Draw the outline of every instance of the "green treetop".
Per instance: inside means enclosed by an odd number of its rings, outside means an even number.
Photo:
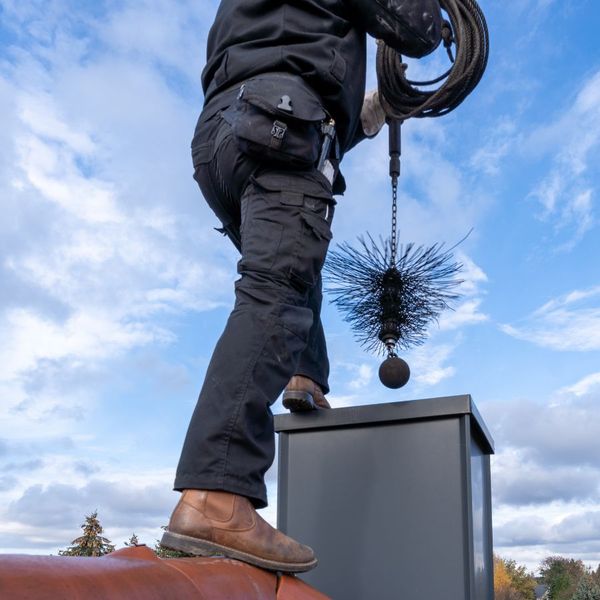
[[[558,556],[552,556],[547,558],[541,563],[540,572],[544,581],[549,588],[549,594],[550,600],[572,600],[580,580],[585,573],[585,567],[581,560],[570,559]]]
[[[495,600],[535,600],[535,595],[534,590],[536,585],[536,581],[532,574],[528,573],[524,566],[520,566],[513,560],[501,558],[500,556],[494,555],[494,582]]]

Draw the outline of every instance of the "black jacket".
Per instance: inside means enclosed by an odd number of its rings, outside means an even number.
[[[255,75],[268,72],[285,72],[301,76],[320,96],[326,109],[336,121],[338,139],[343,153],[355,142],[355,132],[362,134],[359,118],[365,91],[366,56],[366,32],[352,12],[348,2],[343,0],[222,0],[208,38],[207,63],[202,75],[202,81],[205,94],[205,106],[220,92]]]
[[[365,88],[366,54],[366,32],[409,56],[421,57],[433,51],[441,40],[442,15],[439,0],[221,0],[215,21],[209,33],[206,65],[202,77],[206,107],[219,93],[253,76],[270,72],[284,72],[300,76],[321,98],[326,109],[336,121],[338,140],[343,153],[364,136],[359,123]]]

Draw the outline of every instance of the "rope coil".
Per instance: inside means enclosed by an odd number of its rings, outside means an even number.
[[[394,119],[402,122],[410,118],[437,117],[447,114],[460,105],[479,83],[487,66],[489,51],[489,35],[486,21],[481,9],[475,0],[440,0],[440,5],[449,17],[449,22],[445,21],[442,30],[442,38],[452,64],[447,72],[434,80],[419,82],[406,79],[407,64],[403,63],[400,53],[378,40],[376,64],[380,100],[389,119]],[[423,86],[434,85],[445,79],[444,83],[436,90],[422,90]],[[456,49],[455,56],[450,52],[453,44]]]

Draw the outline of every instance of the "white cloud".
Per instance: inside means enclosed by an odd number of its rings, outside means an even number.
[[[551,555],[560,555],[568,558],[583,559],[585,563],[595,569],[598,563],[600,524],[600,510],[582,505],[555,505],[551,507],[544,507],[543,517],[538,507],[535,511],[520,511],[496,526],[494,532],[496,550],[518,560],[521,556],[531,569],[535,569],[544,557]],[[531,560],[537,556],[537,564]],[[551,514],[556,511],[558,516]]]
[[[34,528],[39,532],[41,528],[47,529],[49,534],[53,527],[64,528],[80,519],[83,513],[88,513],[101,507],[103,512],[112,522],[112,526],[127,526],[134,518],[138,525],[147,525],[159,517],[165,518],[172,507],[174,496],[169,488],[168,481],[161,480],[155,483],[141,483],[133,481],[109,481],[98,479],[92,479],[83,486],[54,483],[47,486],[37,485],[27,488],[21,497],[11,503],[8,508],[7,515],[11,522]]]
[[[440,330],[454,330],[469,325],[484,322],[490,318],[479,310],[482,300],[480,299],[472,299],[463,302],[453,310],[445,311],[440,318],[439,325]]]
[[[373,377],[373,367],[368,364],[364,363],[360,365],[359,364],[356,374],[355,378],[348,383],[348,387],[353,390],[358,390],[367,386],[371,381]]]
[[[481,323],[489,320],[489,316],[479,310],[483,301],[482,297],[483,291],[480,287],[488,281],[487,274],[468,256],[462,252],[457,255],[457,259],[462,265],[462,271],[457,277],[463,281],[457,291],[463,299],[453,310],[446,310],[439,319],[439,331],[455,330],[470,325]]]
[[[600,349],[600,287],[594,287],[586,290],[578,290],[550,301],[535,311],[519,325],[506,324],[501,326],[502,331],[515,338],[535,343],[537,345],[555,350],[591,351]]]
[[[570,250],[582,239],[585,234],[595,226],[594,206],[593,199],[594,189],[588,189],[575,193],[567,200],[562,214],[565,221],[575,223],[575,231],[569,240],[559,248],[563,250]]]
[[[127,2],[124,11],[111,10],[112,23],[68,2],[2,2],[3,26],[14,30],[13,45],[0,62],[0,106],[4,121],[0,134],[0,201],[5,216],[0,223],[0,275],[4,281],[0,305],[0,402],[4,408],[0,425],[6,444],[0,448],[0,544],[4,551],[57,550],[75,537],[84,514],[98,508],[111,538],[117,543],[135,531],[152,544],[177,497],[170,491],[172,476],[161,464],[177,458],[152,447],[152,469],[142,465],[146,455],[133,455],[122,438],[100,433],[91,415],[102,417],[101,407],[111,406],[119,392],[128,398],[114,409],[114,420],[126,420],[133,397],[142,393],[139,389],[115,390],[120,377],[135,389],[168,379],[165,397],[176,401],[178,387],[189,385],[189,369],[203,366],[204,357],[172,358],[132,377],[124,357],[145,348],[150,355],[175,340],[181,316],[230,304],[237,253],[211,229],[218,224],[191,178],[189,142],[201,103],[197,80],[202,58],[208,4],[193,2]],[[132,432],[133,445],[157,443],[156,433]],[[128,45],[111,26],[118,23],[135,34]],[[64,510],[64,520],[55,530],[50,523]],[[31,455],[43,462],[43,468],[34,468]]]
[[[23,93],[19,102],[20,107],[19,112],[20,119],[37,137],[48,138],[57,142],[63,143],[74,151],[84,155],[91,155],[96,148],[90,137],[86,132],[75,129],[64,120],[64,115],[60,118],[56,113],[56,108],[50,94],[40,95],[35,95],[31,93]]]
[[[545,556],[555,554],[584,560],[595,568],[600,554],[598,534],[600,507],[600,459],[598,441],[600,437],[600,406],[598,402],[598,374],[593,373],[571,386],[564,387],[542,404],[520,399],[509,402],[498,402],[485,405],[484,411],[496,442],[497,453],[492,459],[492,486],[494,505],[494,543],[496,551],[526,564],[533,570]]]
[[[555,172],[540,183],[533,194],[538,201],[540,202],[544,210],[544,216],[548,216],[555,212],[556,208],[559,203],[560,198],[564,191],[566,184],[565,180],[560,174]]]
[[[503,159],[507,157],[514,148],[517,126],[513,120],[503,116],[495,125],[493,129],[481,137],[488,141],[474,153],[470,161],[469,165],[473,168],[491,176],[496,176],[500,174],[502,170]]]
[[[403,128],[403,140],[402,175],[399,182],[398,223],[401,243],[430,244],[444,242],[449,246],[461,240],[480,220],[490,205],[492,194],[470,181],[467,173],[451,161],[444,143],[447,130],[440,120],[417,119],[409,121]],[[337,239],[350,239],[369,230],[376,239],[380,235],[388,238],[391,225],[391,188],[388,170],[387,132],[383,130],[375,139],[363,142],[345,158],[342,168],[348,183],[348,189],[343,199],[343,210],[338,210],[334,220],[334,233]]]
[[[559,247],[563,250],[570,250],[596,223],[594,199],[595,189],[589,177],[594,174],[590,167],[598,161],[600,147],[600,72],[596,72],[585,81],[571,106],[555,121],[536,129],[523,143],[523,150],[527,153],[538,156],[553,153],[552,168],[530,193],[530,197],[536,199],[543,208],[540,218],[553,222],[556,232],[567,232],[569,236],[566,242]]]
[[[582,542],[592,541],[597,542],[600,538],[600,510],[593,510],[567,516],[562,522],[555,527],[555,535],[560,542]]]
[[[156,341],[170,341],[172,335],[160,328],[136,323],[116,321],[111,314],[89,311],[74,314],[61,324],[52,322],[33,312],[24,310],[14,310],[7,313],[1,330],[3,339],[11,343],[4,345],[0,353],[0,376],[4,381],[29,370],[35,370],[41,360],[65,360],[83,363],[109,357],[136,346]]]
[[[36,484],[27,487],[0,511],[2,522],[0,526],[0,545],[5,552],[57,551],[70,545],[72,539],[80,535],[79,526],[86,516],[97,510],[107,537],[119,547],[135,531],[142,542],[152,545],[161,535],[160,526],[167,524],[170,513],[177,500],[177,495],[170,490],[171,473],[139,472],[135,475],[104,477],[93,476],[82,484],[84,479],[70,476],[68,471],[63,471],[63,476],[46,485]]]
[[[485,413],[493,427],[493,434],[500,449],[519,448],[519,459],[524,463],[534,462],[539,465],[554,467],[567,465],[575,468],[584,465],[600,465],[600,446],[597,442],[600,437],[600,408],[596,404],[596,398],[592,395],[584,397],[568,396],[561,390],[560,394],[546,400],[543,405],[523,399],[507,402],[486,405]]]
[[[192,56],[200,64],[204,57],[203,48],[198,48],[200,40],[206,39],[211,20],[205,17],[214,11],[215,3],[208,0],[179,0],[176,4],[169,0],[130,0],[123,3],[123,6],[111,13],[108,18],[99,28],[98,34],[112,49],[129,57],[165,64],[178,70],[181,75],[196,82],[198,73],[190,69],[190,60]]]
[[[541,505],[557,501],[564,502],[594,500],[600,502],[600,470],[590,466],[571,466],[543,467],[538,463],[527,459],[519,452],[502,454],[494,462],[494,493],[496,502],[519,506],[528,505]]]
[[[220,306],[229,295],[232,282],[231,258],[207,251],[216,237],[209,225],[188,216],[151,191],[153,171],[149,171],[150,186],[141,194],[137,191],[138,165],[118,171],[111,170],[110,162],[119,151],[107,135],[102,120],[115,114],[113,103],[88,105],[82,99],[83,88],[70,88],[62,63],[63,49],[57,47],[45,63],[36,61],[33,54],[19,56],[13,82],[0,77],[3,86],[12,89],[14,101],[6,115],[16,152],[3,166],[3,179],[12,182],[2,202],[13,219],[5,222],[6,231],[18,241],[4,254],[2,268],[19,284],[33,290],[39,299],[35,308],[8,309],[0,318],[4,353],[1,371],[4,389],[17,405],[28,395],[23,390],[28,375],[47,362],[93,366],[138,346],[172,341],[174,335],[156,323],[157,315],[192,310],[205,310]],[[105,75],[106,79],[93,81],[110,91],[124,87],[108,71],[102,71],[101,61],[86,58],[86,62],[69,65],[69,69]],[[152,67],[137,66],[140,81],[154,85],[157,78]],[[162,95],[154,94],[156,106],[179,96],[163,89]],[[153,120],[155,132],[170,130],[168,111],[162,123]],[[123,139],[136,137],[137,132],[122,127],[118,135]],[[7,9],[25,20],[31,17],[10,4]],[[149,91],[139,88],[133,90],[140,100]],[[47,17],[59,21],[60,6]],[[32,71],[44,72],[44,78],[31,77]],[[171,161],[167,152],[162,157],[165,166]],[[3,298],[10,306],[11,288]],[[121,156],[123,166],[128,164],[128,156]],[[68,36],[68,21],[61,35]],[[21,220],[29,226],[24,232],[21,228]],[[147,121],[148,138],[153,135]],[[192,186],[189,192],[200,195]],[[131,118],[132,128],[139,125]],[[178,112],[171,111],[176,121]],[[65,391],[65,404],[70,393]]]
[[[563,388],[560,392],[564,394],[570,394],[578,397],[585,396],[600,385],[600,372],[588,375],[572,385]]]
[[[474,296],[481,293],[480,286],[488,282],[488,277],[481,267],[476,264],[469,256],[461,252],[457,256],[458,261],[462,264],[462,270],[460,274],[460,279],[463,281],[459,290],[462,295]]]
[[[121,223],[124,217],[117,207],[115,193],[111,185],[93,178],[83,177],[74,164],[76,157],[74,148],[64,149],[43,141],[39,136],[30,135],[22,138],[17,142],[21,158],[20,165],[26,181],[44,198],[57,204],[63,209],[81,220],[91,223]]]
[[[412,376],[416,384],[420,386],[433,386],[448,378],[452,377],[455,373],[455,368],[447,364],[456,346],[448,344],[436,345],[430,342],[425,346],[419,347],[411,351],[406,359],[411,367]]]

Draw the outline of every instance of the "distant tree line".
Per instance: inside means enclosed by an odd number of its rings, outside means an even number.
[[[548,587],[543,600],[600,600],[600,564],[595,571],[585,567],[582,561],[558,556],[551,556],[544,559],[539,567],[540,576],[536,577],[523,566],[519,566],[514,560],[507,559],[494,555],[494,580],[495,600],[535,600],[535,588],[539,585],[544,585]]]

